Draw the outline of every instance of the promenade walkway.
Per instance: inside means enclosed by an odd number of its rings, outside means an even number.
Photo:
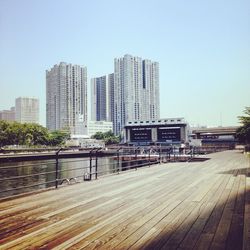
[[[0,249],[132,249],[235,249],[250,249],[250,160],[238,151],[227,151],[209,155],[211,159],[205,162],[183,163],[172,163],[156,165],[111,176],[92,181],[21,197],[0,202]]]

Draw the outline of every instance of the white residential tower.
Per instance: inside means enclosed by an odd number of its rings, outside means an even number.
[[[27,97],[20,97],[15,99],[15,119],[17,122],[24,123],[39,123],[39,101],[37,98]]]
[[[62,61],[61,63],[46,71],[46,120],[47,128],[50,130],[69,129],[71,134],[87,134],[87,68],[77,65],[68,64]]]
[[[119,134],[128,121],[149,120],[154,120],[159,118],[160,111],[159,102],[159,63],[148,60],[144,60],[139,57],[135,57],[130,55],[125,55],[124,57],[114,59],[114,111],[113,113],[114,133]]]

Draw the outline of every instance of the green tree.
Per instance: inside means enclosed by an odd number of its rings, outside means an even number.
[[[3,120],[1,120],[0,123],[0,146],[3,146],[8,144],[8,135],[7,131],[6,131],[9,125],[8,122],[7,122]]]
[[[108,131],[106,132],[98,132],[91,137],[92,138],[99,140],[104,140],[105,144],[107,145],[114,144],[118,144],[120,140],[119,141],[119,137],[115,136],[112,131]]]
[[[48,144],[49,134],[48,130],[42,126],[38,124],[32,123],[34,124],[26,123],[22,124],[17,122],[14,122],[0,121],[0,146],[11,145],[46,145]]]
[[[24,134],[25,132],[26,138],[28,134],[31,134],[32,136],[33,137],[29,137],[32,145],[44,145],[48,144],[49,134],[49,133],[48,129],[38,124],[32,123],[30,124],[26,124]],[[27,145],[27,140],[26,143]]]
[[[91,138],[99,140],[103,140],[104,138],[104,133],[100,132],[96,132],[95,134],[91,136]]]
[[[49,135],[49,145],[53,146],[57,146],[62,145],[64,144],[66,140],[70,138],[70,133],[68,131],[60,130],[55,130],[57,131],[52,131]]]
[[[242,126],[236,130],[236,136],[239,140],[239,142],[247,144],[250,144],[250,107],[246,107],[244,111],[245,116],[240,116],[238,117]]]

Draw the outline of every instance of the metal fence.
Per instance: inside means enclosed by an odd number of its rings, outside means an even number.
[[[55,160],[46,160],[46,162],[39,162],[31,163],[25,162],[22,164],[13,163],[12,165],[6,164],[3,166],[0,165],[0,197],[4,197],[45,188],[58,188],[59,186],[78,183],[84,181],[88,181],[95,180],[102,176],[110,174],[118,174],[121,172],[129,170],[136,170],[142,167],[150,167],[151,165],[175,161],[191,161],[197,153],[194,149],[186,148],[182,149],[173,147],[147,146],[149,147],[117,147],[109,148],[109,152],[111,151],[113,155],[105,156],[106,162],[101,159],[105,158],[100,156],[99,152],[103,150],[102,148],[95,148],[89,151],[89,157],[73,159],[73,158],[67,160],[60,158],[61,149],[55,153]],[[65,168],[61,167],[66,164]]]

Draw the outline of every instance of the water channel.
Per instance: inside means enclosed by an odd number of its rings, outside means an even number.
[[[93,181],[97,176],[98,178],[105,175],[112,174],[131,169],[148,165],[148,159],[138,159],[123,160],[114,156],[109,156],[107,157],[93,157],[91,161],[90,157],[82,158],[58,159],[58,177],[56,178],[56,160],[44,160],[12,162],[8,162],[0,163],[0,198],[7,197],[46,188],[55,187],[57,178],[58,180],[58,186],[72,184],[88,180],[91,172]],[[96,177],[95,172],[99,172]],[[151,165],[152,161],[150,161]]]
[[[56,164],[56,160],[43,160],[41,161],[29,161],[0,163],[0,198],[4,197],[32,191],[43,188],[55,187],[56,172],[55,174]],[[59,181],[59,185],[66,179],[75,178],[74,180],[72,179],[72,183],[76,181],[79,182],[84,180],[84,176],[89,176],[90,171],[90,165],[92,165],[92,174],[95,170],[96,163],[98,164],[98,177],[105,175],[114,173],[122,170],[122,164],[113,157],[99,157],[97,161],[94,157],[90,164],[90,158],[79,158],[63,159],[59,159],[58,166],[59,172],[58,177]],[[92,179],[94,179],[96,175],[92,175]],[[63,182],[66,184],[66,181]],[[6,191],[7,190],[12,190],[10,191]],[[22,188],[26,186],[26,188]]]

